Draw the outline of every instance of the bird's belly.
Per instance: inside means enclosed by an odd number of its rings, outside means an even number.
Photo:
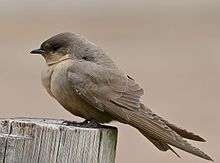
[[[62,106],[74,115],[83,117],[83,113],[86,107],[87,108],[91,108],[91,106],[90,106],[83,101],[80,97],[74,94],[74,92],[71,87],[70,87],[65,75],[65,72],[58,72],[58,73],[55,71],[52,76],[51,79],[51,91],[53,95]]]
[[[79,96],[75,94],[73,89],[70,85],[68,81],[66,73],[67,73],[64,66],[60,66],[63,68],[58,69],[56,69],[60,67],[55,68],[51,77],[51,82],[50,89],[53,95],[58,102],[67,110],[73,114],[77,116],[79,116],[86,119],[94,119],[98,122],[103,123],[111,121],[112,119],[108,114],[97,109],[85,101]]]

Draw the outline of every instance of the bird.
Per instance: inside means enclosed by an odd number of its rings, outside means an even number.
[[[74,115],[83,118],[88,121],[92,120],[100,124],[108,123],[112,121],[117,121],[131,126],[135,128],[154,145],[161,151],[166,151],[170,150],[180,157],[174,150],[172,147],[175,147],[192,154],[207,160],[213,161],[213,159],[198,148],[191,145],[186,139],[203,142],[205,142],[205,139],[174,124],[169,122],[155,113],[141,101],[144,91],[134,79],[126,73],[121,70],[106,53],[103,49],[80,34],[76,33],[64,32],[51,37],[42,43],[39,48],[31,51],[30,54],[37,54],[43,56],[47,65],[41,74],[42,83],[49,95],[54,98],[68,111]]]

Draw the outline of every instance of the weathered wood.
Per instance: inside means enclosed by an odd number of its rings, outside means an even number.
[[[117,137],[117,129],[113,127],[108,126],[104,126],[96,128],[88,128],[76,126],[66,126],[62,124],[63,120],[44,119],[28,118],[13,118],[11,119],[0,119],[0,163],[114,163]]]

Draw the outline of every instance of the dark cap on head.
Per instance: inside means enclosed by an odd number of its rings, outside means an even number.
[[[65,48],[69,47],[74,44],[74,41],[75,39],[80,37],[80,35],[79,34],[75,34],[67,32],[63,33],[61,33],[54,36],[47,40],[42,43],[39,49],[32,50],[30,53],[33,54],[43,54],[49,52],[54,52],[61,48]]]
[[[34,54],[40,54],[45,58],[52,58],[53,56],[57,56],[56,58],[62,57],[68,54],[70,58],[72,58],[94,62],[98,64],[101,64],[107,67],[116,68],[116,67],[113,62],[105,53],[102,48],[101,48],[97,46],[93,43],[89,41],[85,38],[79,34],[71,33],[67,32],[65,33],[61,33],[54,36],[50,38],[42,43],[39,49],[34,50],[29,53]]]

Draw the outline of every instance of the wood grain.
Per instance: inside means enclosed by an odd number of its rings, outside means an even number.
[[[62,124],[63,120],[48,119],[26,118],[13,118],[9,119],[0,119],[0,163],[114,163],[115,157],[117,138],[117,129],[113,127],[107,126],[103,126],[96,128],[88,128],[82,127],[78,125],[74,126],[66,126]]]

